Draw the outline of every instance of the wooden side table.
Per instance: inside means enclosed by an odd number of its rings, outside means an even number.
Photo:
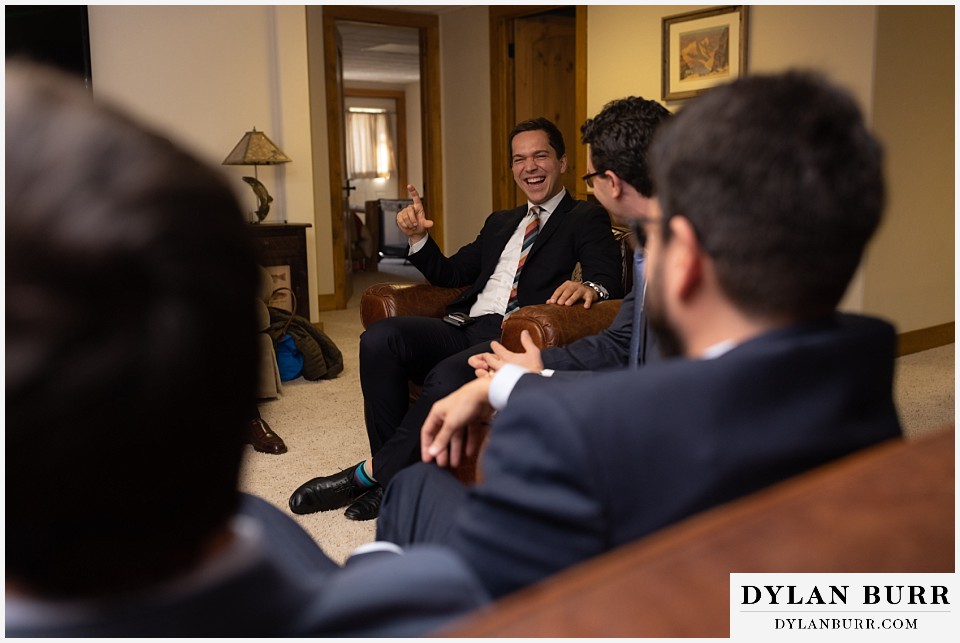
[[[307,265],[306,230],[312,224],[294,223],[258,223],[247,225],[253,236],[258,259],[264,267],[281,266],[289,268],[289,284],[276,283],[275,287],[287,286],[296,294],[297,304],[296,314],[308,319],[310,318],[310,301]]]

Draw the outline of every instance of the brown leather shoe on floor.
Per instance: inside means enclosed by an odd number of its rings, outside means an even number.
[[[249,424],[249,431],[248,440],[255,450],[260,452],[278,455],[287,452],[287,447],[283,441],[262,418],[253,418]]]

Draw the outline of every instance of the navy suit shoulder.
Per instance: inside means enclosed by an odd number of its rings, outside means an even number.
[[[685,517],[901,433],[891,391],[895,337],[892,327],[876,320],[839,315],[766,334],[711,360],[668,359],[635,371],[608,372],[574,381],[555,382],[532,375],[523,376],[495,422],[483,461],[484,478],[457,519],[451,544],[473,568],[493,595],[502,595]]]
[[[352,637],[416,637],[428,634],[453,620],[489,603],[489,597],[473,573],[461,559],[445,547],[426,545],[413,546],[402,555],[377,557],[351,564],[325,584],[314,605],[305,610],[300,619],[305,626],[298,628],[297,635],[306,636],[314,635]]]
[[[239,513],[259,525],[265,545],[263,555],[244,568],[194,590],[147,596],[94,611],[91,616],[63,620],[49,619],[37,628],[18,628],[7,623],[6,635],[14,637],[187,637],[370,636],[412,637],[425,635],[445,623],[485,604],[490,599],[470,570],[450,551],[437,547],[424,547],[387,559],[375,557],[343,569],[335,564],[293,519],[260,498],[245,496]]]

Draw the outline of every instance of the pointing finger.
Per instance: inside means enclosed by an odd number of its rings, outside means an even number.
[[[422,213],[423,208],[420,196],[416,188],[412,185],[408,184],[407,188],[410,195],[413,200],[413,204],[415,208],[415,210]]]

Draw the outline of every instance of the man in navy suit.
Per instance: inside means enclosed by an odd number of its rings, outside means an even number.
[[[419,460],[420,428],[433,403],[473,378],[473,368],[466,362],[470,356],[490,350],[490,341],[500,337],[503,319],[521,306],[548,303],[589,307],[595,300],[622,297],[620,250],[613,237],[609,215],[598,205],[574,200],[564,189],[560,178],[567,168],[564,141],[558,128],[545,118],[520,122],[510,134],[511,163],[515,180],[529,202],[512,210],[491,213],[475,241],[446,258],[428,232],[432,225],[414,187],[408,186],[414,203],[397,214],[398,227],[409,237],[409,259],[434,286],[467,287],[447,308],[448,312],[467,315],[469,323],[459,326],[426,317],[393,317],[379,322],[363,332],[360,345],[360,377],[372,457],[335,474],[311,479],[294,491],[289,502],[292,512],[302,514],[335,509],[349,504],[344,516],[354,520],[370,520],[378,515],[383,486],[401,469]],[[422,396],[410,406],[408,379],[424,383]],[[583,283],[569,280],[578,261],[582,269]]]
[[[234,193],[221,174],[94,100],[80,87],[41,68],[8,66],[6,76],[6,288],[6,549],[5,634],[12,637],[136,637],[417,636],[483,603],[487,597],[474,576],[452,554],[435,548],[352,557],[344,569],[337,566],[290,516],[265,501],[239,493],[237,486],[257,374],[255,297],[258,275],[251,239]]]
[[[481,377],[435,405],[423,428],[423,459],[429,461],[443,456],[468,423],[485,420],[497,408],[483,459],[483,482],[469,491],[444,470],[424,462],[401,472],[387,488],[377,538],[400,543],[443,541],[463,557],[494,596],[503,595],[691,515],[901,433],[892,393],[895,333],[890,324],[877,320],[835,311],[881,218],[884,196],[881,147],[868,131],[853,99],[818,76],[793,72],[775,76],[753,76],[713,89],[692,102],[658,130],[649,156],[660,208],[644,220],[647,257],[646,313],[664,356],[675,356],[637,370],[624,370],[559,382],[507,364],[492,377]]]

